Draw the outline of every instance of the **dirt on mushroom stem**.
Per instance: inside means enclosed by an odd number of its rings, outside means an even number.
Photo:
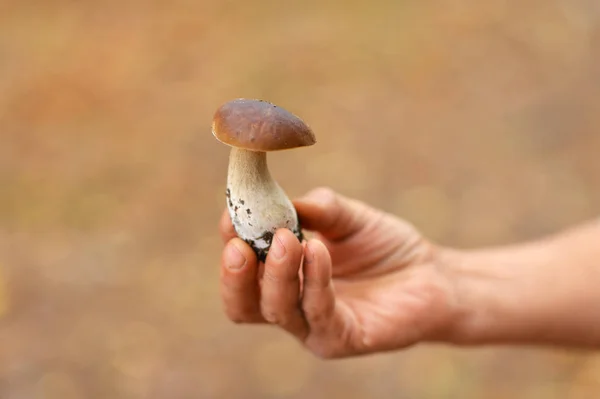
[[[230,157],[228,172],[226,196],[226,204],[235,230],[238,236],[250,245],[256,254],[259,261],[265,261],[275,233],[279,228],[286,228],[293,232],[301,243],[304,238],[296,210],[288,197],[283,190],[272,177],[268,169],[265,152],[253,151],[232,147]]]

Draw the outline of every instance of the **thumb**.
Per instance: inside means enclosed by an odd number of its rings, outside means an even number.
[[[311,191],[304,196],[293,201],[303,228],[309,230],[318,232],[327,239],[334,241],[339,241],[349,237],[361,230],[367,222],[371,213],[371,208],[361,202],[348,198],[337,193],[333,190],[329,188],[318,188]]]

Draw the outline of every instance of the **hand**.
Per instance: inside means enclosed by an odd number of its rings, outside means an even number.
[[[240,323],[268,323],[276,325],[294,335],[306,348],[322,358],[335,358],[403,348],[422,341],[435,341],[443,337],[453,319],[454,290],[450,279],[445,272],[436,246],[424,239],[411,225],[388,214],[321,187],[294,202],[303,228],[314,233],[314,237],[301,244],[289,230],[281,229],[276,232],[266,262],[259,264],[250,246],[236,236],[226,210],[221,220],[220,230],[226,245],[223,251],[221,271],[221,291],[226,313],[231,320]]]

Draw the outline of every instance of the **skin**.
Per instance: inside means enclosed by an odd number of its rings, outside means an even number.
[[[594,348],[600,347],[600,292],[596,286],[600,278],[600,222],[592,222],[538,241],[511,246],[473,250],[458,250],[431,243],[407,222],[355,200],[340,195],[329,189],[320,188],[293,202],[303,226],[313,237],[301,243],[288,229],[278,229],[265,262],[258,262],[252,249],[235,235],[228,213],[224,212],[219,226],[224,243],[221,266],[221,292],[226,314],[236,323],[270,323],[295,336],[305,348],[321,358],[339,358],[402,349],[421,342],[441,342],[464,345],[499,344],[530,344],[572,346]]]

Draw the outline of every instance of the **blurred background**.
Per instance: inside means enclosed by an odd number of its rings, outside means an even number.
[[[430,238],[449,246],[476,247],[536,238],[597,215],[600,211],[600,3],[595,0],[504,0],[302,1],[136,1],[0,0],[0,399],[147,398],[490,398],[597,398],[600,393],[600,356],[561,350],[504,347],[463,349],[425,345],[398,353],[332,362],[315,360],[286,335],[270,327],[233,325],[223,315],[218,289],[221,243],[215,227],[223,210],[228,148],[215,140],[210,131],[212,115],[220,104],[236,97],[265,98],[297,114],[312,126],[319,142],[314,147],[269,155],[272,173],[293,198],[316,186],[326,185],[412,221]]]

